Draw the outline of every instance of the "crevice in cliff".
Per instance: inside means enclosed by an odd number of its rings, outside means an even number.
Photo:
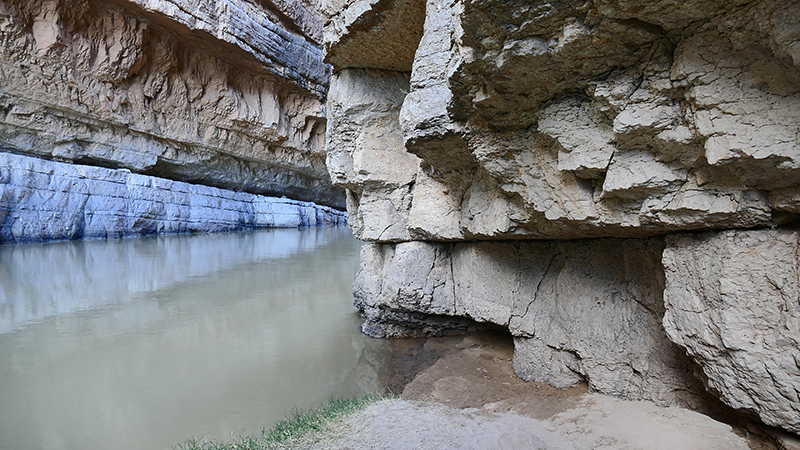
[[[469,334],[492,329],[497,329],[498,325],[486,322],[478,322],[466,317],[424,313],[395,308],[384,305],[373,307],[363,305],[362,313],[366,320],[362,325],[362,331],[369,336],[379,338],[428,337],[437,337]]]
[[[543,284],[550,274],[554,265],[559,258],[564,259],[562,252],[556,252],[551,258],[542,276],[537,283],[532,299],[526,303],[525,309],[522,314],[514,314],[513,310],[508,322],[508,326],[516,336],[533,338],[537,337],[536,330],[527,331],[523,329],[523,321],[529,313],[531,306],[539,300],[539,296]],[[521,279],[523,273],[522,266],[522,257],[521,250],[518,246],[518,267],[517,274],[518,282],[517,293],[520,291]],[[514,294],[515,303],[518,303],[520,299]],[[559,268],[563,267],[563,260]],[[549,300],[555,301],[554,298]]]
[[[453,299],[451,312],[452,310],[455,314],[458,310],[458,300],[456,294],[456,285],[454,268],[453,261],[453,256],[454,246],[451,244],[447,244],[445,248],[447,249],[447,258],[449,265],[449,283],[451,290],[452,299]]]

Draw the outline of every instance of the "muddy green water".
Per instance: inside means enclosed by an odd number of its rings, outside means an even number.
[[[293,409],[315,407],[332,396],[346,396],[378,390],[388,356],[385,342],[368,338],[359,333],[360,320],[352,305],[351,285],[357,268],[359,244],[345,227],[138,238],[121,240],[0,245],[0,449],[167,449],[193,436],[224,440],[243,431],[255,433],[290,414]]]

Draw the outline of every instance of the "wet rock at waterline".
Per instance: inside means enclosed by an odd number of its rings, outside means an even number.
[[[48,161],[30,157],[0,153],[0,243],[10,243],[62,239],[95,238],[109,238],[160,233],[207,232],[273,227],[291,227],[346,224],[346,213],[312,203],[232,191],[136,174],[129,171]]]
[[[706,390],[732,407],[797,434],[798,409],[796,319],[798,280],[791,227],[800,212],[800,70],[800,4],[797,0],[653,2],[565,1],[427,0],[424,15],[407,1],[327,1],[326,60],[334,66],[328,106],[330,126],[327,137],[329,171],[335,184],[347,189],[350,225],[358,238],[374,242],[362,250],[362,267],[355,286],[356,304],[367,314],[366,331],[379,335],[448,333],[471,326],[460,319],[506,326],[516,338],[515,369],[519,376],[567,387],[585,379],[593,389],[627,398],[645,398],[666,404],[687,401]],[[395,45],[417,46],[412,60]],[[405,28],[396,26],[399,13],[408,16]],[[703,239],[684,232],[712,233]]]

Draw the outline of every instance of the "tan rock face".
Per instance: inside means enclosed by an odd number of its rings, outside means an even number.
[[[326,123],[324,104],[329,74],[314,41],[321,40],[321,25],[311,5],[289,0],[279,1],[272,11],[259,2],[237,1],[230,2],[138,1],[102,2],[73,0],[36,2],[0,2],[0,58],[3,83],[0,87],[0,144],[5,150],[49,159],[127,169],[135,172],[261,194],[280,195],[344,208],[344,192],[332,187],[325,167],[324,138]]]
[[[797,2],[762,2],[740,6],[735,2],[704,2],[696,7],[669,3],[654,10],[616,3],[587,6],[582,2],[531,3],[430,0],[423,35],[417,49],[399,119],[406,150],[422,158],[423,175],[411,196],[407,234],[413,239],[447,240],[510,237],[561,238],[613,236],[634,237],[678,230],[770,226],[786,219],[774,212],[786,210],[782,202],[769,202],[770,192],[799,185],[797,129],[800,125],[800,82],[796,62],[796,29],[800,8]],[[343,37],[327,42],[329,59],[352,48],[348,41],[361,35],[343,33]],[[490,224],[480,213],[490,202],[498,213]],[[444,209],[446,218],[414,212]],[[403,233],[390,237],[360,236],[368,240],[397,240]],[[347,62],[347,66],[372,67],[371,63]],[[379,19],[373,26],[384,29]]]
[[[667,402],[677,401],[676,390],[698,389],[679,344],[702,366],[710,390],[731,406],[759,416],[766,422],[796,432],[796,368],[774,350],[791,341],[784,333],[767,351],[744,348],[741,358],[727,354],[726,343],[703,337],[733,327],[722,323],[714,293],[692,294],[669,284],[702,283],[704,252],[717,250],[668,238],[662,264],[662,236],[678,232],[781,227],[797,220],[800,202],[800,1],[576,1],[427,0],[421,38],[415,45],[416,15],[408,35],[397,29],[395,15],[411,9],[411,2],[329,1],[325,53],[335,69],[329,104],[331,126],[328,133],[329,167],[334,183],[347,189],[350,224],[358,238],[373,242],[362,255],[362,270],[355,284],[357,304],[367,315],[366,331],[383,336],[467,329],[460,317],[507,326],[516,339],[516,374],[566,387],[584,378],[597,391]],[[747,326],[761,331],[783,326],[764,301],[754,305]],[[759,384],[758,365],[772,368],[769,392],[760,395],[743,386]],[[735,259],[753,243],[735,238],[722,252]],[[781,242],[783,232],[751,231],[755,243]],[[677,320],[685,302],[696,305],[698,296],[706,299],[694,316]],[[411,65],[395,47],[398,43],[417,46]],[[779,288],[784,293],[800,289],[793,275]],[[725,305],[759,295],[736,291]],[[744,287],[750,282],[743,269],[733,277]],[[393,55],[398,64],[386,64],[385,55]],[[681,334],[684,321],[696,328]],[[665,310],[668,336],[660,322]],[[663,277],[668,270],[665,307]]]
[[[701,387],[693,378],[691,362],[676,345],[670,342],[660,324],[664,312],[663,291],[665,282],[659,265],[664,242],[660,239],[640,240],[601,239],[589,241],[527,241],[464,243],[436,243],[416,241],[396,244],[367,244],[362,249],[362,264],[355,287],[356,303],[368,313],[363,329],[369,334],[380,337],[414,334],[419,325],[411,320],[387,325],[377,310],[421,312],[437,316],[457,316],[506,326],[515,337],[514,370],[523,379],[547,382],[559,388],[566,388],[587,380],[592,389],[626,398],[647,399],[663,404],[692,402],[686,392]],[[460,330],[463,325],[457,322],[438,324],[447,331]]]
[[[408,77],[403,73],[384,71],[367,71],[359,69],[346,69],[333,77],[331,84],[333,88],[328,103],[331,129],[335,129],[336,133],[329,133],[327,144],[328,154],[327,159],[331,178],[336,185],[348,189],[347,201],[351,227],[359,238],[389,241],[410,239],[407,229],[408,215],[418,159],[404,150],[398,120],[401,102],[408,88]]]

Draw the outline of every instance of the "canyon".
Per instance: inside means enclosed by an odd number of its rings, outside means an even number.
[[[0,243],[347,223],[363,244],[353,294],[367,335],[384,338],[444,336],[500,328],[513,336],[513,371],[520,378],[564,389],[586,384],[591,392],[706,411],[722,405],[773,427],[800,435],[800,0],[591,0],[500,1],[496,0],[186,0],[2,0],[0,12]]]
[[[708,395],[771,426],[800,434],[800,311],[797,222],[800,205],[800,1],[634,1],[330,0],[323,2],[325,61],[334,66],[328,97],[327,165],[334,184],[346,189],[349,224],[358,239],[366,240],[354,289],[356,304],[366,318],[363,331],[377,337],[428,336],[460,333],[492,324],[508,330],[514,337],[514,370],[517,376],[563,388],[586,383],[593,392],[701,409]]]

